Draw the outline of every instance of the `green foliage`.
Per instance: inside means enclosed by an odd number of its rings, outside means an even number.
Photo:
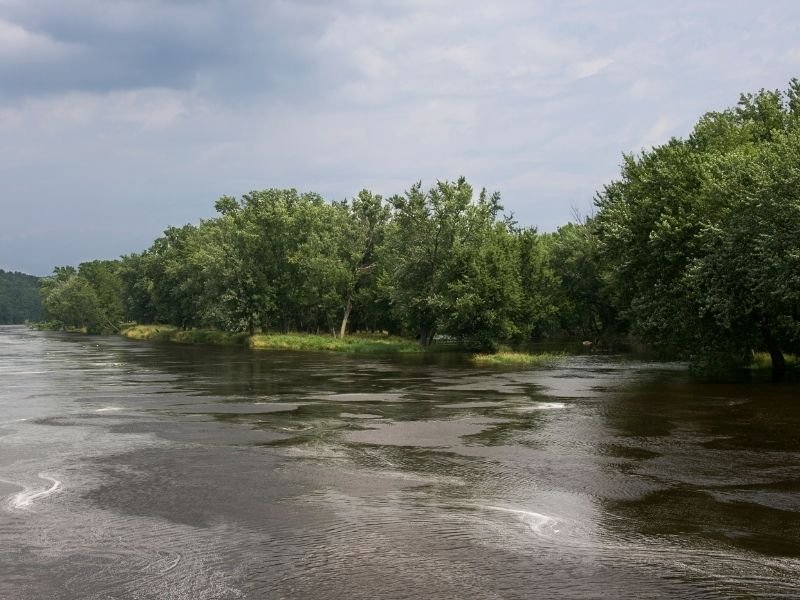
[[[474,200],[472,187],[462,178],[455,182],[440,181],[428,191],[423,191],[421,183],[412,186],[405,194],[391,198],[394,214],[388,226],[383,253],[384,266],[379,284],[391,303],[393,312],[406,331],[415,335],[423,346],[429,345],[438,331],[464,340],[472,340],[483,346],[490,345],[494,339],[511,335],[515,331],[512,319],[519,298],[516,253],[508,225],[497,220],[500,211],[499,194],[489,195],[484,189]]]
[[[766,370],[770,370],[772,367],[772,359],[769,353],[763,352],[754,353],[750,362],[748,368],[755,371]],[[800,368],[800,356],[793,354],[784,355],[786,366],[795,369]]]
[[[90,333],[109,333],[117,331],[123,315],[122,290],[122,281],[119,275],[119,261],[93,261],[81,264],[77,270],[71,266],[55,268],[53,275],[43,280],[40,290],[46,319],[61,329],[74,329],[86,331]]]
[[[23,323],[27,321],[38,321],[44,316],[39,293],[40,278],[17,272],[8,272],[0,269],[0,325]]]
[[[517,256],[519,275],[519,302],[515,321],[518,332],[518,337],[524,340],[549,334],[560,327],[560,315],[566,304],[561,294],[561,276],[553,267],[552,236],[538,234],[535,229],[523,229],[516,232]]]
[[[625,323],[620,318],[615,307],[614,290],[609,281],[609,273],[600,256],[600,242],[596,233],[594,221],[589,219],[585,224],[568,224],[559,228],[549,239],[550,272],[558,274],[558,285],[551,297],[555,298],[557,305],[555,312],[558,316],[560,330],[579,336],[585,340],[597,341],[625,330]]]
[[[175,334],[179,328],[171,325],[135,325],[123,328],[120,332],[124,336],[135,340],[158,341],[172,341]]]
[[[121,330],[122,335],[131,339],[142,340],[171,342],[187,344],[222,345],[247,345],[249,337],[243,333],[233,334],[211,329],[180,329],[174,326],[164,325],[137,325]]]
[[[599,196],[596,229],[602,242],[602,255],[612,268],[614,286],[636,332],[656,345],[682,353],[691,352],[701,360],[720,354],[744,360],[753,348],[769,350],[779,371],[783,362],[781,349],[795,350],[800,342],[800,119],[797,80],[785,94],[773,90],[742,96],[738,106],[723,112],[705,114],[687,140],[674,139],[638,156],[626,156],[621,179],[607,186]]]
[[[195,341],[202,331],[254,334],[295,331],[344,337],[349,332],[401,332],[429,346],[437,334],[473,348],[494,349],[499,342],[543,335],[584,322],[569,315],[596,310],[597,299],[567,298],[565,284],[572,280],[557,270],[564,265],[590,264],[580,272],[594,276],[584,287],[598,286],[593,244],[587,251],[585,229],[568,228],[556,235],[539,235],[533,230],[518,230],[511,220],[502,218],[499,194],[475,193],[463,177],[455,182],[440,181],[426,192],[419,183],[389,201],[364,189],[354,199],[327,203],[317,194],[277,189],[254,191],[238,199],[223,196],[215,204],[218,215],[195,226],[169,227],[148,249],[115,262],[100,261],[57,270],[44,290],[50,317],[64,327],[83,327],[92,331],[111,330],[118,323],[171,324],[187,334],[131,330],[128,335]],[[595,329],[605,325],[601,318],[591,322]]]
[[[624,158],[621,176],[597,194],[597,216],[546,234],[519,228],[501,213],[500,194],[476,193],[466,180],[440,181],[427,190],[419,183],[387,201],[366,189],[350,200],[327,203],[317,194],[279,188],[254,191],[238,199],[224,196],[215,203],[217,215],[196,225],[168,228],[148,249],[115,261],[96,261],[57,269],[40,286],[46,317],[61,327],[113,332],[125,320],[153,326],[127,332],[132,337],[206,343],[249,343],[253,346],[358,351],[408,350],[408,343],[383,336],[387,332],[415,338],[426,348],[438,335],[467,347],[494,350],[499,343],[566,334],[595,342],[630,330],[648,343],[710,366],[749,361],[754,351],[767,350],[779,371],[787,354],[800,352],[800,83],[793,79],[787,92],[767,91],[742,96],[736,107],[702,116],[691,135]],[[22,317],[8,315],[8,277],[21,275],[0,273],[0,322]],[[524,360],[502,354],[483,362]],[[363,332],[380,332],[381,337],[363,338]]]

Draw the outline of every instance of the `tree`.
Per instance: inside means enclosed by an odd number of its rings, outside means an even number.
[[[798,304],[800,288],[797,284],[800,197],[797,191],[800,157],[797,150],[800,127],[800,84],[793,79],[787,92],[767,91],[742,96],[737,107],[702,117],[687,140],[676,139],[636,156],[625,156],[621,179],[610,184],[598,195],[597,231],[600,237],[602,254],[612,268],[614,285],[635,332],[658,346],[686,353],[706,361],[716,356],[740,359],[755,349],[766,348],[771,354],[776,378],[783,373],[783,350],[798,345]]]
[[[554,297],[561,329],[595,342],[625,326],[616,311],[612,288],[608,284],[607,273],[599,254],[599,243],[593,220],[588,219],[582,223],[570,223],[559,228],[555,233],[548,236],[549,248],[549,263],[551,271],[558,274],[557,292]]]
[[[116,331],[117,327],[124,319],[125,314],[122,291],[122,281],[120,275],[120,261],[112,260],[95,260],[95,261],[80,263],[77,273],[89,284],[97,298],[98,306],[102,313],[103,323],[101,329],[109,331]]]
[[[349,320],[358,291],[363,288],[371,273],[376,270],[378,257],[376,250],[383,240],[386,225],[390,215],[390,209],[383,201],[382,197],[367,190],[362,190],[352,202],[339,205],[344,214],[337,229],[340,250],[339,254],[344,266],[341,295],[342,299],[342,316],[339,332],[340,338],[345,336]]]
[[[517,336],[518,328],[514,321],[521,299],[518,252],[518,247],[505,222],[493,222],[496,212],[481,210],[480,199],[476,210],[468,210],[472,220],[465,236],[458,236],[453,249],[453,278],[447,285],[442,304],[443,312],[440,323],[444,332],[484,350],[494,350],[497,342]]]
[[[47,318],[56,321],[63,328],[84,328],[91,333],[102,333],[107,325],[105,317],[102,313],[98,297],[91,285],[72,268],[57,268],[53,276],[45,280],[42,286],[43,304]]]
[[[40,278],[18,272],[6,272],[0,268],[0,325],[22,323],[26,321],[40,321],[43,315],[40,294],[39,295]]]
[[[428,346],[439,329],[462,338],[486,340],[489,330],[506,333],[509,328],[503,300],[513,296],[513,287],[509,287],[507,296],[491,283],[486,275],[493,272],[509,282],[507,269],[513,261],[500,239],[505,224],[495,230],[497,219],[501,210],[499,194],[489,194],[483,189],[475,200],[472,188],[463,177],[455,182],[440,181],[426,192],[420,183],[415,184],[402,196],[395,196],[390,201],[394,209],[382,253],[384,268],[380,285],[390,300],[394,312],[407,331],[415,333],[422,345]]]

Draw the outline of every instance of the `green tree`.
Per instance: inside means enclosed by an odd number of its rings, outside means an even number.
[[[552,235],[540,234],[533,228],[516,230],[516,241],[518,248],[520,299],[517,313],[514,318],[518,328],[520,337],[524,340],[549,334],[558,329],[561,306],[560,287],[560,277],[551,264],[552,244]]]
[[[91,333],[100,333],[106,330],[109,326],[102,312],[97,294],[86,279],[78,275],[74,268],[57,268],[53,276],[44,281],[42,287],[43,301],[46,317],[58,323],[63,329],[72,328],[84,328]]]
[[[39,291],[40,278],[18,272],[6,272],[0,268],[0,325],[24,323],[26,321],[38,321],[42,319],[43,313]]]
[[[494,350],[497,341],[509,339],[518,335],[518,327],[514,321],[521,299],[518,252],[519,248],[506,222],[493,222],[496,214],[493,210],[488,212],[483,210],[479,202],[477,209],[470,210],[471,222],[465,235],[458,237],[452,251],[454,260],[452,277],[443,296],[443,313],[440,323],[442,330],[449,334],[483,349]]]
[[[394,209],[392,219],[388,226],[382,257],[384,263],[381,287],[391,302],[393,310],[405,329],[416,334],[422,345],[429,345],[438,330],[460,337],[486,341],[489,331],[507,333],[510,328],[503,301],[515,296],[513,285],[504,293],[490,283],[489,278],[493,272],[507,282],[512,282],[506,276],[513,261],[510,248],[504,245],[500,237],[505,228],[502,224],[495,230],[500,211],[499,194],[489,194],[483,189],[475,200],[472,188],[463,177],[455,182],[440,181],[426,192],[420,183],[415,184],[402,196],[395,196],[390,201]]]
[[[616,311],[613,291],[608,282],[608,275],[599,254],[599,243],[593,220],[582,223],[570,223],[559,228],[555,233],[548,236],[549,246],[549,263],[552,271],[558,274],[557,292],[554,296],[561,329],[595,342],[625,327]]]
[[[793,79],[788,92],[766,91],[742,96],[737,107],[703,116],[687,140],[676,139],[636,156],[625,156],[621,179],[607,186],[597,197],[597,227],[604,257],[612,268],[614,285],[635,331],[653,344],[680,352],[689,352],[702,361],[721,356],[736,360],[747,356],[751,349],[766,348],[772,356],[775,376],[783,373],[783,349],[797,346],[798,309],[797,256],[800,233],[798,183],[798,132],[800,128],[800,84]]]
[[[335,233],[339,247],[339,256],[344,268],[340,291],[341,299],[341,322],[339,330],[340,338],[345,336],[351,313],[359,291],[366,290],[370,284],[374,286],[375,279],[369,276],[376,271],[378,258],[377,249],[382,242],[390,213],[389,206],[384,203],[382,197],[367,190],[362,190],[352,202],[339,205],[343,213],[336,227]]]
[[[124,320],[125,315],[122,286],[122,280],[120,276],[121,262],[116,260],[97,260],[81,263],[78,268],[78,274],[90,285],[96,296],[104,324],[102,328],[106,330],[115,331],[120,323]]]

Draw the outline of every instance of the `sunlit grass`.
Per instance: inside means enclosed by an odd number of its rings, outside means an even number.
[[[749,365],[749,368],[755,370],[772,370],[772,361],[769,353],[765,352],[757,352],[753,354],[752,360]],[[796,367],[800,366],[800,361],[797,355],[789,354],[784,354],[785,363],[787,367]]]
[[[562,360],[565,356],[564,354],[547,352],[534,354],[506,351],[493,354],[477,354],[472,357],[472,363],[478,366],[511,366],[517,367],[524,366],[545,366],[554,364]]]
[[[416,341],[398,337],[376,334],[361,334],[349,336],[343,339],[330,336],[298,333],[284,334],[258,334],[251,336],[245,333],[229,333],[208,329],[198,329],[182,330],[170,325],[135,325],[122,330],[122,335],[134,340],[163,341],[190,344],[229,345],[246,345],[253,349],[267,350],[328,351],[356,353],[416,353],[426,351]]]
[[[170,341],[171,336],[177,331],[176,327],[168,325],[134,325],[121,331],[122,335],[131,339],[139,340],[162,341]]]
[[[388,336],[365,336],[355,335],[342,338],[335,338],[331,336],[293,333],[295,334],[257,334],[250,337],[249,342],[250,347],[256,349],[268,349],[345,352],[354,353],[417,353],[425,350],[417,342],[403,338]]]
[[[199,329],[181,330],[174,326],[168,325],[136,325],[122,331],[122,335],[134,340],[161,341],[189,344],[230,345],[246,345],[248,337],[246,333],[229,333],[207,329]]]

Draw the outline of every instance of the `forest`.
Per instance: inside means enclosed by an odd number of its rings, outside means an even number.
[[[41,285],[43,307],[51,326],[113,333],[125,322],[171,324],[183,329],[206,328],[229,332],[323,332],[340,338],[356,332],[387,332],[416,339],[424,347],[443,337],[480,350],[560,335],[574,336],[602,347],[608,340],[627,335],[664,353],[706,365],[747,363],[756,351],[769,352],[776,375],[785,370],[785,354],[800,352],[800,82],[792,79],[786,91],[768,90],[742,95],[735,107],[702,115],[689,136],[624,157],[620,176],[596,193],[594,214],[548,234],[520,225],[502,209],[500,194],[475,189],[463,178],[426,187],[420,182],[387,199],[366,189],[348,200],[327,201],[317,194],[289,189],[268,189],[215,201],[216,216],[193,225],[170,227],[145,250],[110,261],[85,262],[76,267],[58,267]]]
[[[29,321],[38,321],[42,319],[42,304],[39,291],[40,278],[18,272],[8,272],[0,269],[0,325],[19,324]]]

